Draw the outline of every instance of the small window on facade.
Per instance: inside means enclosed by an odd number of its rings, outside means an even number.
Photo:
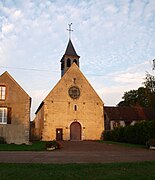
[[[70,67],[71,65],[71,61],[68,57],[67,62],[67,67]]]
[[[77,105],[74,105],[74,110],[77,111]]]
[[[0,86],[0,100],[5,100],[6,96],[6,87],[4,86]]]
[[[0,108],[0,124],[7,124],[7,108]]]
[[[76,82],[76,78],[73,78],[74,85]]]
[[[113,128],[120,127],[120,122],[118,121],[114,121],[113,124]]]
[[[72,61],[77,64],[77,60],[75,59]]]

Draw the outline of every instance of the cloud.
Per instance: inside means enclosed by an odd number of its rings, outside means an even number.
[[[13,18],[17,20],[21,19],[22,17],[23,19],[23,15],[21,11],[20,10],[16,10],[13,15]]]
[[[66,31],[69,23],[73,22],[73,27],[72,40],[77,53],[81,56],[80,61],[80,67],[82,71],[90,81],[93,86],[107,104],[117,104],[125,91],[136,88],[140,86],[146,71],[151,72],[151,61],[155,56],[155,33],[154,29],[155,23],[154,19],[155,15],[155,0],[135,1],[126,1],[122,0],[118,1],[113,0],[109,1],[101,1],[97,0],[89,1],[53,1],[49,0],[41,1],[38,0],[34,1],[29,0],[25,1],[13,0],[15,1],[0,1],[0,66],[13,67],[20,69],[6,69],[22,84],[32,97],[34,102],[33,109],[37,108],[37,103],[42,100],[42,90],[47,92],[53,87],[60,77],[60,60],[65,50],[68,39],[68,32]],[[43,70],[38,72],[31,70],[30,71],[20,70],[22,68]],[[0,72],[4,71],[1,67]]]
[[[142,64],[135,65],[123,71],[114,72],[114,73],[109,72],[108,74],[101,74],[97,76],[93,75],[93,76],[88,74],[86,76],[97,92],[103,100],[103,101],[105,104],[106,105],[117,105],[121,100],[124,93],[125,92],[134,89],[138,89],[138,87],[143,86],[144,79],[146,74],[147,69],[150,74],[151,72],[150,67],[152,62],[150,61],[146,61],[144,62],[140,63]]]
[[[4,35],[9,33],[13,31],[14,27],[14,25],[12,24],[5,23],[7,24],[3,24],[2,27],[2,32]]]
[[[107,5],[104,10],[106,13],[112,13],[113,14],[117,12],[117,7],[113,5],[109,4],[111,5]]]

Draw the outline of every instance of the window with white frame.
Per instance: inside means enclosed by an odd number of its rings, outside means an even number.
[[[6,87],[4,86],[0,86],[0,100],[5,100],[6,96]]]
[[[0,124],[7,124],[7,108],[0,108]]]

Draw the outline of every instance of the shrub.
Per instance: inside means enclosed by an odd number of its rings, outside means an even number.
[[[119,132],[118,137],[118,141],[121,142],[125,142],[125,138],[124,134],[125,132],[125,128],[121,126],[119,127],[118,128],[118,134]]]
[[[133,125],[132,125],[125,127],[125,129],[124,135],[125,137],[124,136],[125,141],[125,142],[132,143],[136,143],[136,137],[135,126]]]
[[[143,122],[139,122],[134,125],[132,125],[124,127],[118,127],[113,129],[113,130],[105,132],[104,135],[104,139],[107,140],[122,142],[124,142],[136,144],[146,144],[147,141],[152,138],[155,138],[155,121],[141,121]]]
[[[6,141],[4,137],[0,137],[0,144],[6,144]]]
[[[56,141],[47,141],[46,144],[46,149],[50,150],[59,149],[60,149],[60,144]]]
[[[103,134],[103,139],[106,140],[110,140],[108,141],[113,140],[112,136],[111,133],[112,135],[111,131],[105,131]]]
[[[149,149],[151,147],[155,147],[155,137],[154,139],[149,139],[146,143],[146,145]]]

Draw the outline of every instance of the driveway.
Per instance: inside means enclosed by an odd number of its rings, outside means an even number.
[[[0,162],[21,163],[100,163],[121,162],[130,162],[151,161],[155,161],[155,151],[141,148],[131,148],[113,144],[106,144],[98,142],[92,141],[62,141],[64,142],[60,142],[62,147],[60,150],[50,151],[41,151],[39,152],[35,151],[11,151],[9,152],[5,151],[1,151],[0,154]]]

